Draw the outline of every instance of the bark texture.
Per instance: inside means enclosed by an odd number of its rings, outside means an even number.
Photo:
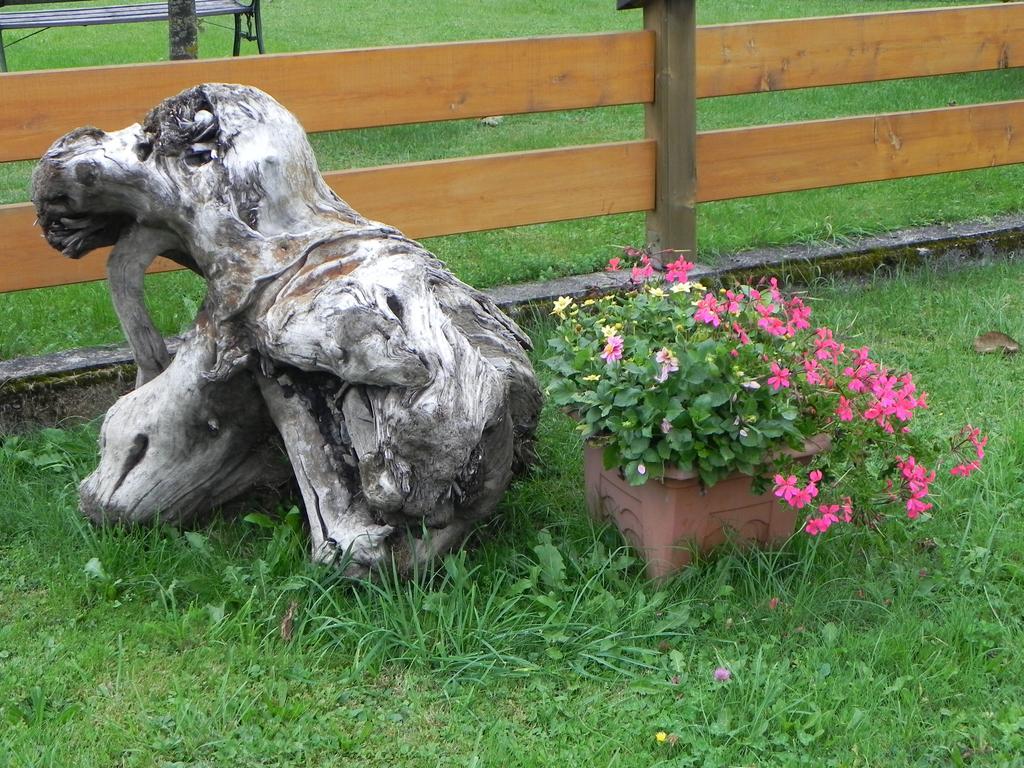
[[[524,334],[487,297],[453,277],[433,255],[392,227],[363,218],[328,188],[318,171],[304,132],[292,115],[258,89],[208,83],[158,104],[143,123],[110,134],[91,128],[81,128],[58,140],[43,158],[33,176],[33,200],[48,243],[68,257],[77,258],[100,246],[114,245],[108,263],[112,300],[139,366],[138,389],[111,407],[103,426],[99,467],[81,486],[82,511],[98,521],[185,520],[254,486],[295,476],[309,517],[314,560],[337,563],[356,576],[393,565],[409,573],[461,543],[477,522],[494,514],[509,482],[529,465],[540,400]],[[203,276],[208,288],[203,308],[173,361],[145,309],[142,275],[157,254],[173,259]]]
[[[168,0],[169,58],[174,60],[198,59],[198,20],[196,15],[195,0]]]

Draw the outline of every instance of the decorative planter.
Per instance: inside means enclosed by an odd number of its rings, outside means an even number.
[[[600,518],[615,522],[629,543],[643,555],[647,563],[647,576],[653,579],[661,579],[689,564],[694,551],[705,552],[725,542],[730,536],[736,540],[766,544],[786,540],[794,531],[798,512],[769,493],[754,495],[751,490],[752,476],[735,473],[705,490],[696,473],[669,469],[664,479],[652,479],[640,486],[631,486],[617,468],[603,469],[602,449],[587,444],[585,448],[584,471],[587,503],[591,513]],[[793,453],[798,458],[807,458],[830,447],[827,435],[809,439],[803,452]]]

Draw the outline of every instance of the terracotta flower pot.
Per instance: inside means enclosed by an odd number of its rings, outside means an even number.
[[[601,448],[587,444],[585,448],[584,472],[587,504],[592,514],[601,519],[613,520],[630,544],[642,554],[647,563],[648,578],[661,579],[688,565],[693,551],[705,552],[725,542],[728,535],[736,540],[767,544],[786,540],[793,534],[798,512],[769,493],[756,495],[751,491],[752,477],[737,472],[707,489],[703,488],[696,473],[669,469],[664,479],[651,479],[641,486],[630,486],[618,468],[604,469]],[[793,454],[798,458],[807,458],[828,448],[827,436],[809,439],[804,451]]]

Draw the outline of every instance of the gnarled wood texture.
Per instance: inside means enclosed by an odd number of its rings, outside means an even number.
[[[304,499],[316,561],[337,562],[354,576],[393,566],[410,573],[461,542],[475,523],[492,515],[511,480],[529,464],[541,396],[526,353],[529,340],[488,298],[453,277],[429,252],[394,228],[363,218],[335,194],[319,174],[304,131],[292,115],[258,89],[208,83],[160,103],[142,123],[113,133],[83,127],[60,139],[44,156],[33,177],[33,202],[48,243],[72,259],[112,244],[108,267],[114,305],[139,364],[139,388],[112,406],[104,424],[99,468],[81,485],[82,511],[97,520],[186,520],[265,479],[280,480],[280,438]],[[171,363],[145,309],[141,276],[158,255],[197,271],[209,286],[202,311],[176,358]]]

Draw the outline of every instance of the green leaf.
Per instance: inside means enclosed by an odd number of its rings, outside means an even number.
[[[553,356],[543,360],[544,364],[556,373],[566,377],[571,377],[575,372],[569,362],[560,356]]]
[[[627,455],[639,457],[645,453],[650,443],[650,439],[642,436],[631,439],[629,443]]]
[[[602,459],[603,457],[603,466],[605,470],[617,467],[621,464],[621,457],[619,449],[617,445],[611,443],[604,447]]]
[[[748,428],[745,434],[740,434],[739,439],[740,443],[744,446],[751,447],[757,447],[762,444],[761,437],[755,430]]]
[[[799,414],[798,409],[791,405],[783,405],[779,410],[781,418],[787,421],[795,421]]]
[[[187,531],[184,535],[189,544],[196,550],[202,553],[206,553],[209,549],[208,544],[208,538],[200,533],[193,531]]]
[[[705,411],[710,415],[710,411],[713,406],[713,399],[711,393],[705,392],[694,399],[690,410],[698,409],[701,411]]]
[[[534,546],[533,550],[537,557],[540,568],[540,576],[542,583],[551,589],[561,590],[565,584],[565,564],[560,551],[553,543],[550,532],[543,530],[538,533],[538,544]]]
[[[710,411],[705,408],[699,407],[695,404],[688,409],[688,412],[695,427],[700,425],[710,417]]]
[[[691,384],[696,385],[703,384],[708,378],[708,368],[705,364],[697,363],[691,365],[685,369],[685,380]]]
[[[622,408],[635,405],[640,401],[641,392],[636,388],[631,387],[620,391],[616,394],[613,403],[614,406]]]
[[[106,580],[109,578],[105,571],[99,558],[93,556],[85,565],[83,569],[86,575],[90,578],[101,580]]]
[[[707,393],[708,403],[710,407],[715,408],[727,402],[732,396],[732,391],[725,385],[719,385]]]
[[[276,527],[274,520],[264,513],[251,513],[242,517],[243,521],[266,529],[272,529]]]
[[[205,607],[209,620],[212,625],[218,625],[224,620],[226,613],[225,603],[222,602],[218,604],[207,604]]]

